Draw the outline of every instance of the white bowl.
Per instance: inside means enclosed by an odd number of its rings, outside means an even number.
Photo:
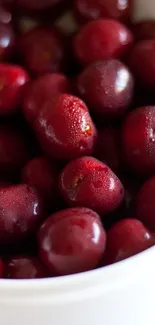
[[[111,266],[88,272],[75,275],[56,278],[36,280],[0,280],[0,324],[3,325],[102,325],[155,325],[155,247],[152,247],[143,253]]]

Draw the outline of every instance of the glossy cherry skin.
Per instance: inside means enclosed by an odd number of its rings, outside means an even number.
[[[147,89],[150,90],[150,89],[154,91],[155,89],[155,67],[154,63],[155,59],[155,40],[145,40],[138,42],[133,48],[128,59],[128,63],[131,69],[137,80],[137,82]]]
[[[153,231],[155,231],[155,202],[154,198],[155,188],[155,176],[153,176],[147,180],[140,189],[137,196],[136,208],[136,212],[137,218],[141,220],[145,224]]]
[[[125,25],[122,24],[117,21],[108,19],[101,19],[92,21],[82,27],[78,34],[74,37],[73,44],[75,54],[80,63],[85,66],[95,61],[99,60],[103,60],[113,58],[119,58],[126,54],[133,42],[133,38],[132,34]]]
[[[68,79],[65,75],[61,74],[52,73],[50,74],[46,74],[35,79],[30,82],[26,89],[24,96],[22,107],[25,118],[26,117],[27,121],[31,123],[35,120],[40,109],[44,103],[45,101],[53,99],[53,98],[56,94],[63,93],[70,93],[71,91],[70,83]]]
[[[126,163],[131,169],[139,174],[150,174],[155,172],[155,132],[154,134],[155,126],[155,106],[150,106],[146,107],[138,108],[128,114],[125,119],[122,126],[122,150],[123,158]]]
[[[106,128],[99,130],[96,144],[94,154],[95,157],[104,163],[106,163],[113,171],[117,171],[120,169],[121,163],[121,159],[120,140],[120,134],[119,130],[115,128],[109,127],[110,128]]]
[[[95,127],[90,116],[87,108],[83,101],[76,97],[71,95],[65,94],[61,94],[57,96],[49,103],[45,102],[44,107],[40,111],[38,118],[35,123],[35,130],[41,145],[42,149],[51,157],[66,160],[76,158],[76,157],[92,153],[96,139],[97,132]]]
[[[35,257],[25,256],[17,256],[10,258],[7,262],[5,268],[5,272],[6,278],[13,279],[30,279],[41,278],[45,278],[49,276],[49,272],[45,266]]]
[[[0,172],[3,176],[3,174],[14,173],[18,171],[25,165],[29,158],[29,150],[27,142],[24,137],[21,131],[15,126],[9,123],[5,123],[2,125],[0,125]]]
[[[130,0],[126,0],[122,2],[121,0],[107,0],[103,1],[97,0],[75,0],[75,5],[74,3],[75,8],[75,12],[80,21],[86,22],[86,21],[98,19],[103,18],[110,18],[123,21],[124,22],[128,22],[129,18],[130,10]]]
[[[40,156],[33,159],[28,162],[23,169],[22,172],[21,178],[23,183],[28,184],[37,188],[37,189],[45,199],[47,202],[54,203],[55,195],[57,191],[57,184],[58,172],[55,166],[50,162],[44,156]]]
[[[102,258],[105,250],[106,240],[106,234],[99,217],[94,211],[84,208],[76,208],[74,209],[67,209],[50,216],[41,227],[38,236],[38,244],[40,257],[44,264],[53,272],[57,275],[63,275],[76,273],[91,270],[97,266]]]
[[[0,63],[0,115],[7,115],[15,113],[19,107],[19,106],[21,102],[21,97],[23,86],[28,82],[29,78],[27,73],[22,67],[10,64],[4,64]]]
[[[77,88],[80,95],[88,104],[91,109],[96,113],[100,113],[106,117],[112,118],[116,118],[121,116],[127,109],[131,103],[133,95],[134,81],[132,75],[129,70],[124,64],[117,60],[111,59],[113,60],[98,61],[93,63],[84,69],[84,70],[79,76],[77,82]]]
[[[15,43],[15,36],[13,30],[11,26],[7,24],[1,23],[1,20],[0,22],[0,61],[6,61],[10,59],[14,51]]]
[[[113,211],[121,204],[124,196],[124,190],[123,186],[120,181],[107,165],[92,157],[83,157],[72,161],[68,163],[61,173],[60,178],[60,190],[66,202],[71,206],[84,206],[88,208],[92,209],[102,215],[104,215]]]
[[[136,219],[132,219],[128,218],[120,221],[113,225],[109,231],[107,233],[107,244],[105,256],[104,260],[104,264],[111,264],[125,259],[139,253],[152,246],[155,244],[155,239],[148,229],[138,220]]]
[[[1,245],[11,245],[15,243],[19,243],[28,236],[34,233],[40,225],[42,220],[46,217],[41,196],[39,194],[36,189],[30,186],[23,184],[13,185],[9,187],[0,188],[0,241]]]
[[[21,36],[20,40],[19,45],[21,56],[27,67],[32,73],[36,75],[40,75],[46,73],[55,72],[59,72],[64,70],[66,62],[66,57],[65,44],[61,34],[53,27],[39,27],[28,32]]]

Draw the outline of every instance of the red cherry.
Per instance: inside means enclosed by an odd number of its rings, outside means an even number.
[[[43,207],[42,200],[38,192],[34,188],[24,184],[17,185],[7,187],[0,188],[0,241],[1,245],[11,245],[24,239],[29,235],[35,232],[40,224],[44,217],[46,217]]]
[[[11,23],[12,17],[12,15],[10,11],[8,10],[7,9],[7,8],[2,5],[0,5],[0,23],[7,24]]]
[[[99,217],[94,211],[84,208],[77,208],[73,209],[67,209],[50,216],[41,227],[38,236],[39,251],[41,259],[48,268],[53,272],[59,275],[76,273],[89,270],[94,268],[98,265],[104,254],[106,241],[106,234]]]
[[[76,97],[71,95],[65,94],[61,94],[55,97],[52,102],[46,102],[41,110],[37,120],[35,124],[35,130],[41,145],[42,149],[50,156],[55,158],[68,160],[73,158],[87,154],[91,154],[93,150],[96,138],[96,129],[92,121],[87,108],[83,101]]]
[[[37,78],[30,82],[26,89],[24,96],[23,104],[22,106],[24,114],[27,120],[31,123],[35,120],[40,109],[46,100],[51,100],[56,94],[61,93],[70,93],[71,89],[69,81],[65,75],[53,73],[54,74],[46,74]]]
[[[15,36],[13,30],[11,26],[7,24],[1,23],[1,15],[0,18],[0,61],[6,60],[5,61],[10,59],[14,51],[15,45]]]
[[[55,166],[44,157],[42,156],[43,157],[40,156],[29,161],[22,171],[22,182],[36,187],[37,189],[46,200],[47,202],[54,203],[55,197],[57,190],[57,182],[58,172]]]
[[[137,196],[136,210],[136,214],[138,218],[148,226],[151,230],[155,231],[155,202],[154,198],[155,188],[155,176],[153,176],[145,182],[143,186],[140,189]]]
[[[112,18],[118,20],[125,21],[123,22],[128,22],[129,18],[130,10],[130,0],[124,0],[126,1],[118,0],[106,0],[102,1],[98,0],[75,0],[75,11],[76,15],[80,20],[85,22],[86,21],[93,20],[101,18]]]
[[[99,130],[98,136],[95,148],[95,154],[94,152],[95,157],[104,163],[106,163],[112,170],[117,171],[119,170],[121,163],[120,143],[120,134],[118,130],[118,129],[110,127],[108,128],[106,128]]]
[[[147,106],[149,107],[144,107],[136,109],[128,114],[123,123],[122,130],[122,152],[124,160],[131,169],[139,174],[150,174],[155,172],[155,131],[154,133],[155,127],[155,106]]]
[[[49,272],[44,265],[42,265],[38,259],[34,257],[22,256],[17,256],[10,258],[7,262],[5,270],[6,276],[6,278],[15,279],[27,279],[44,278],[49,276]]]
[[[25,85],[29,78],[27,73],[22,67],[14,65],[8,64],[2,64],[1,62],[0,67],[0,115],[7,115],[12,114],[16,112],[21,102],[21,97],[23,86]]]
[[[27,143],[23,135],[20,130],[17,129],[17,127],[12,125],[13,124],[6,123],[2,125],[0,125],[0,173],[3,174],[14,173],[20,170],[25,164],[28,161],[29,157],[29,152]]]
[[[116,118],[121,116],[127,109],[131,103],[133,95],[133,91],[134,81],[132,76],[130,72],[126,66],[117,60],[108,60],[106,61],[100,61],[96,62],[85,68],[85,70],[79,75],[77,83],[77,88],[79,93],[83,99],[87,102],[91,109],[97,112],[102,114],[107,117],[112,118]]]
[[[119,58],[126,54],[133,42],[133,38],[132,34],[126,26],[122,24],[117,21],[108,19],[101,19],[99,20],[92,21],[82,27],[79,33],[75,37],[73,43],[75,54],[77,58],[81,64],[86,65],[94,61],[107,59],[112,58]]]
[[[63,196],[66,202],[71,206],[84,206],[89,208],[103,215],[113,211],[122,203],[124,192],[123,186],[115,174],[103,163],[96,159],[92,157],[83,157],[72,161],[68,163],[62,172],[60,176],[60,189]]]
[[[39,27],[28,32],[22,35],[19,44],[21,54],[26,65],[29,70],[33,73],[37,75],[46,73],[51,72],[57,72],[65,70],[66,59],[65,46],[64,41],[61,34],[53,26],[52,28],[48,27],[43,28]]]
[[[139,253],[152,246],[155,244],[155,239],[146,227],[138,220],[128,218],[130,219],[125,219],[118,222],[108,231],[107,236],[107,246],[104,260],[104,264],[111,264],[125,259]]]
[[[130,67],[138,82],[147,89],[150,90],[150,88],[155,91],[155,67],[154,63],[155,59],[155,40],[144,40],[139,42],[133,47],[133,48],[128,59],[128,62]]]

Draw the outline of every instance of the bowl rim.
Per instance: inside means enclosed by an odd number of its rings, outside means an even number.
[[[58,277],[38,279],[23,279],[19,280],[9,279],[0,279],[0,292],[5,294],[14,292],[14,290],[18,290],[19,294],[21,292],[26,293],[30,295],[34,289],[36,294],[44,294],[52,290],[52,294],[59,293],[66,293],[66,291],[72,293],[81,290],[85,290],[90,288],[101,287],[101,282],[103,291],[103,284],[106,290],[108,290],[118,283],[128,282],[134,278],[134,281],[142,273],[143,277],[144,275],[152,270],[153,261],[154,259],[154,268],[155,266],[155,246],[153,246],[148,249],[136,255],[124,260],[108,266],[103,267],[89,271],[71,275],[67,275]],[[148,266],[151,265],[151,267]]]

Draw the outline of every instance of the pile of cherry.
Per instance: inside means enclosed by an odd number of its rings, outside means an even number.
[[[118,0],[90,0],[76,0],[72,1],[60,0],[5,0],[0,7],[0,257],[0,277],[13,279],[50,277],[70,274],[86,271],[117,262],[155,245],[155,21],[144,22],[133,25],[130,20],[130,13],[132,9],[131,1],[125,0],[121,8]]]

